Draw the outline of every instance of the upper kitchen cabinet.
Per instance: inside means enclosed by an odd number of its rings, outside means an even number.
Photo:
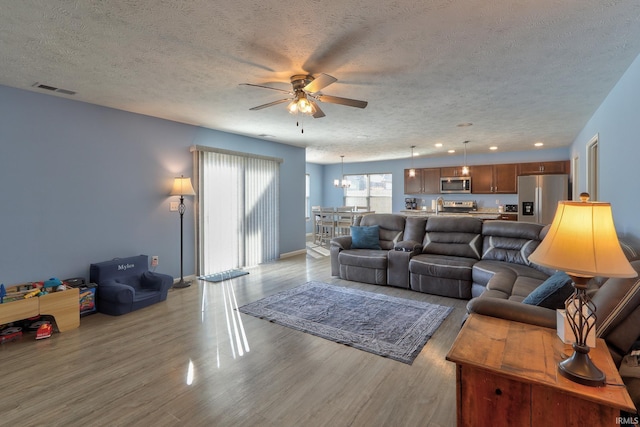
[[[498,164],[496,165],[479,165],[470,167],[470,173],[472,180],[471,187],[472,193],[481,194],[517,194],[517,186],[518,164]]]
[[[440,176],[443,177],[452,177],[465,176],[462,172],[462,167],[457,166],[459,167],[450,167],[440,168]]]
[[[415,177],[409,177],[409,169],[404,169],[404,194],[438,194],[439,192],[440,168],[424,168],[422,169],[416,169],[416,173]]]
[[[565,161],[535,162],[525,163],[519,164],[519,175],[553,174],[564,174],[570,172],[570,164],[569,159]]]

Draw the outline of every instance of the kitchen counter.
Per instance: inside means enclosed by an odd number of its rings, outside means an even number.
[[[428,210],[421,210],[417,209],[415,210],[401,210],[400,214],[407,216],[424,216],[428,217],[433,216],[467,216],[479,218],[485,220],[496,220],[501,218],[501,214],[497,212],[483,211],[478,211],[466,213],[462,213],[440,212],[437,215],[434,211]]]

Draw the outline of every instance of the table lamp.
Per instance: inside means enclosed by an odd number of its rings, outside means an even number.
[[[594,365],[589,356],[589,348],[586,344],[588,334],[596,324],[596,308],[586,291],[589,280],[595,276],[612,277],[634,277],[638,275],[626,258],[620,246],[614,226],[610,203],[588,202],[588,193],[581,193],[581,202],[563,201],[559,202],[554,219],[546,236],[535,251],[529,256],[529,260],[545,267],[565,271],[573,280],[574,293],[566,301],[566,312],[568,323],[575,336],[572,356],[558,363],[559,374],[573,381],[588,386],[602,386],[605,382],[605,374]]]
[[[183,218],[186,208],[184,201],[184,195],[193,196],[196,194],[191,183],[191,179],[182,176],[175,178],[172,190],[170,194],[172,196],[180,196],[180,202],[178,207],[178,211],[180,216],[180,281],[173,285],[174,288],[185,288],[190,286],[190,282],[184,280],[183,273]]]

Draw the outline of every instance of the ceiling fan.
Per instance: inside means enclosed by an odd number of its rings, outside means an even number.
[[[300,113],[310,115],[315,118],[320,118],[325,116],[324,112],[318,106],[317,102],[323,102],[343,105],[360,108],[365,108],[368,103],[364,101],[322,94],[320,91],[324,88],[337,81],[336,78],[326,74],[320,74],[317,78],[311,75],[301,74],[291,76],[292,91],[285,90],[268,86],[245,83],[240,84],[250,86],[274,90],[281,92],[287,93],[289,97],[254,107],[249,110],[258,110],[287,102],[289,102],[287,108],[291,114],[295,114]]]

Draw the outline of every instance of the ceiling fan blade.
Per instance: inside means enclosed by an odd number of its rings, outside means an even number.
[[[314,114],[313,115],[314,118],[320,118],[325,117],[325,113],[322,111],[317,103],[314,103],[315,109],[316,110]]]
[[[242,85],[256,87],[274,90],[282,92],[289,94],[294,94],[290,91],[281,89],[267,86],[261,85],[252,84],[248,83],[242,83],[238,85]]]
[[[258,110],[262,109],[276,105],[286,102],[288,102],[292,100],[292,98],[285,98],[287,99],[283,99],[275,101],[265,104],[250,108],[250,110]]]
[[[367,101],[356,100],[352,99],[333,96],[327,95],[319,95],[316,97],[319,101],[324,102],[338,104],[343,105],[360,108],[364,108],[368,105]]]
[[[337,81],[337,79],[329,75],[325,74],[321,74],[310,83],[303,88],[306,92],[314,93],[318,92],[329,85]]]

